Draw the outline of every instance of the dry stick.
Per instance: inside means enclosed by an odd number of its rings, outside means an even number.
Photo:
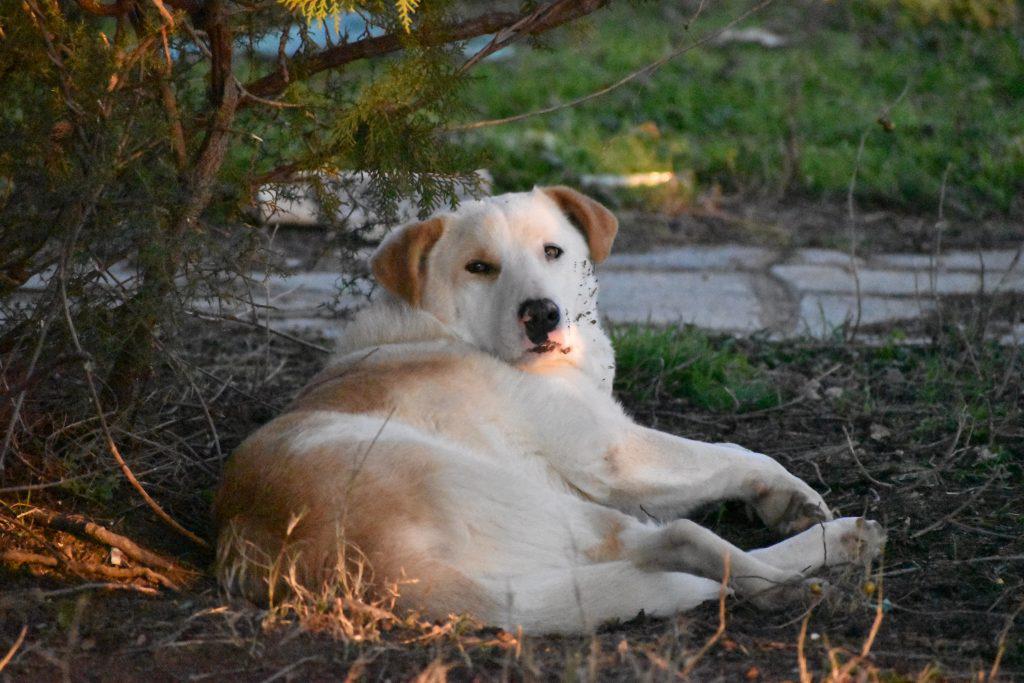
[[[812,683],[812,678],[809,672],[806,657],[804,651],[808,624],[813,611],[813,605],[804,616],[798,638],[797,647],[797,651],[799,674],[801,683]]]
[[[285,332],[271,328],[266,328],[261,324],[243,319],[233,315],[199,311],[194,309],[188,309],[187,312],[191,315],[200,319],[215,321],[223,321],[236,323],[264,331],[269,330],[270,333],[292,342],[313,350],[327,354],[333,353],[330,349],[321,345],[305,340]]]
[[[652,73],[669,61],[711,41],[744,20],[771,4],[772,0],[763,0],[759,4],[748,10],[719,29],[706,33],[695,41],[674,50],[655,61],[628,74],[619,80],[598,90],[567,102],[504,118],[484,120],[447,128],[449,132],[470,130],[516,122],[537,116],[544,115],[573,107],[604,95],[642,76]]]
[[[67,559],[60,559],[52,556],[18,550],[5,550],[0,552],[0,560],[14,565],[33,565],[56,569],[62,567],[73,573],[81,575],[96,575],[110,579],[130,579],[143,578],[153,583],[175,591],[180,591],[179,586],[166,576],[147,567],[124,568],[88,563]]]
[[[862,320],[862,298],[858,267],[856,261],[856,216],[854,198],[854,192],[866,141],[873,124],[869,124],[861,135],[847,194],[847,203],[849,226],[849,237],[850,243],[849,250],[851,272],[854,279],[856,302],[856,316],[847,341],[851,342],[855,339]],[[910,83],[909,79],[901,92],[893,102],[883,107],[875,121],[881,121],[887,119],[889,114],[896,105],[902,100],[909,90]]]
[[[847,339],[848,342],[853,342],[859,329],[862,317],[862,298],[859,271],[856,260],[856,221],[855,208],[853,196],[862,156],[870,127],[861,134],[847,195],[849,229],[848,233],[849,243],[849,256],[851,272],[854,280],[856,303],[856,314],[853,326]]]
[[[893,484],[882,482],[874,478],[867,470],[856,455],[855,448],[849,433],[844,424],[842,429],[847,441],[850,452],[861,474],[870,482],[878,486],[886,488],[894,488]]]
[[[46,510],[35,509],[23,516],[38,520],[47,526],[57,530],[87,537],[106,545],[119,549],[132,560],[170,571],[188,573],[195,573],[190,570],[159,554],[141,547],[129,539],[113,532],[100,525],[93,522]]]
[[[14,643],[0,662],[0,672],[2,672],[10,662],[24,641],[28,630],[28,624],[24,624]]]
[[[884,603],[883,598],[882,575],[880,572],[878,576],[877,595],[875,617],[868,635],[862,646],[860,654],[849,661],[838,673],[834,673],[832,679],[836,681],[845,681],[850,680],[850,675],[855,667],[857,666],[868,657],[881,625],[884,613],[883,609]]]
[[[958,515],[977,500],[981,494],[985,492],[994,479],[994,477],[989,479],[970,496],[964,503],[960,505],[951,512],[935,522],[909,536],[909,539],[915,539],[943,526],[951,521]]]
[[[95,383],[90,360],[85,360],[82,364],[90,391],[109,450],[118,464],[123,474],[157,516],[173,529],[201,547],[208,548],[210,544],[174,520],[145,490],[123,458],[113,438]],[[65,263],[62,261],[59,278],[61,301],[70,336],[78,352],[87,358],[89,358],[81,344],[71,316],[65,285]]]
[[[4,469],[4,462],[10,446],[23,402],[28,390],[28,384],[19,394],[15,400],[8,427],[5,434],[3,445],[0,449],[0,474]],[[25,379],[26,383],[34,372],[44,344],[52,317],[48,315],[42,322],[39,338],[30,361]]]
[[[719,623],[715,632],[696,654],[688,659],[684,668],[680,674],[684,678],[689,676],[697,664],[711,648],[715,645],[725,632],[726,626],[726,597],[728,593],[728,582],[730,577],[731,563],[731,555],[727,553],[722,557],[724,565],[719,598]]]
[[[998,644],[997,653],[995,657],[987,679],[990,682],[995,680],[998,674],[1002,658],[1004,656],[1006,645],[1006,640],[1016,618],[1024,608],[1024,601],[1022,601],[1015,611],[1007,618],[1006,623],[999,637]],[[0,671],[4,667],[0,664]]]

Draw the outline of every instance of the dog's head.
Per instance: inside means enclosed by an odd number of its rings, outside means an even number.
[[[455,212],[401,227],[390,234],[372,257],[372,269],[381,286],[409,305],[431,313],[466,341],[510,363],[533,369],[555,365],[574,364],[601,380],[612,376],[610,344],[602,331],[596,307],[597,283],[592,265],[607,258],[617,230],[617,220],[609,210],[596,201],[566,187],[547,187],[465,203]]]

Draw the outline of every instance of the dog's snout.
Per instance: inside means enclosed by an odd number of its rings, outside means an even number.
[[[527,336],[533,344],[540,344],[547,340],[548,333],[556,329],[560,321],[560,313],[559,308],[555,302],[549,299],[532,299],[523,302],[519,310],[519,318],[524,324]]]

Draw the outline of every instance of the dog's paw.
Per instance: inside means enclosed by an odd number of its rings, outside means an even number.
[[[822,497],[802,480],[787,474],[771,482],[757,481],[753,483],[753,494],[750,503],[762,521],[770,528],[783,535],[790,535],[806,529],[815,524],[831,520],[833,516]]]
[[[826,525],[828,536],[828,548],[833,553],[833,557],[828,558],[828,564],[843,563],[869,563],[880,555],[884,548],[886,540],[885,530],[878,522],[859,517],[849,517],[836,520]]]

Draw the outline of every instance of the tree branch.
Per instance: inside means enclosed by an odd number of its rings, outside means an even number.
[[[412,34],[419,45],[436,46],[493,33],[525,22],[519,35],[537,35],[591,13],[607,4],[611,0],[577,0],[570,2],[555,0],[542,9],[523,13],[501,12],[487,13],[447,27],[441,30],[419,30]],[[352,62],[398,51],[404,48],[409,35],[402,33],[393,33],[331,47],[313,55],[296,58],[287,67],[286,71],[281,69],[245,84],[245,91],[260,97],[273,97],[283,92],[290,82],[305,79],[323,71],[336,68]]]
[[[75,0],[79,7],[87,13],[97,16],[116,16],[125,14],[128,10],[130,6],[120,0],[112,4],[104,4],[96,0]]]

